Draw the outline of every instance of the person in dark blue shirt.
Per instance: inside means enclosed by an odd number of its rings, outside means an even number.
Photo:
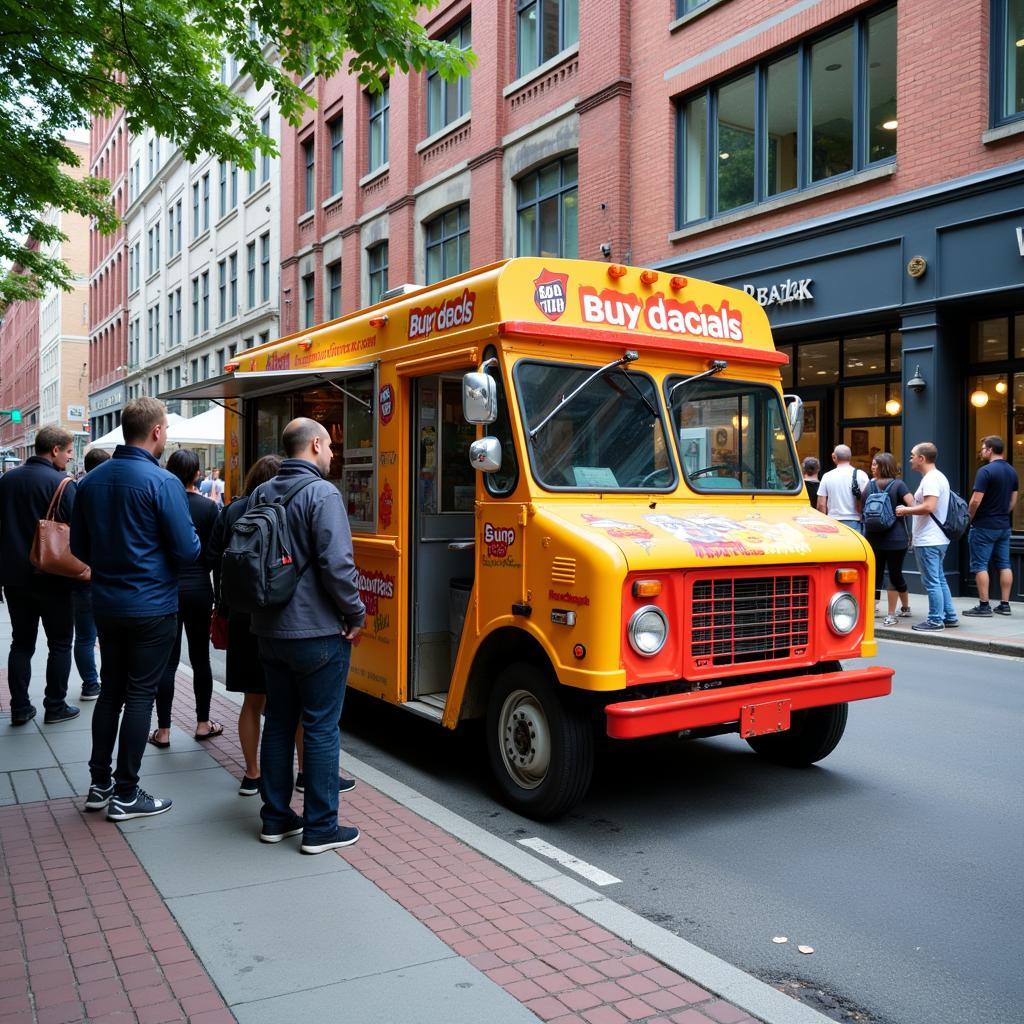
[[[1019,480],[1017,472],[1005,459],[1003,438],[990,434],[982,440],[980,454],[984,464],[977,473],[968,510],[972,522],[969,534],[970,570],[975,573],[979,603],[962,614],[973,617],[991,617],[994,613],[1008,616],[1013,613],[1009,600],[1012,587],[1012,573],[1009,557],[1011,530],[1011,516],[1019,496]],[[1002,600],[993,611],[989,601],[989,567],[991,563],[998,573]]]
[[[71,550],[92,568],[92,595],[101,653],[101,690],[92,721],[91,787],[85,804],[86,810],[107,810],[107,818],[116,822],[169,811],[172,801],[154,798],[139,787],[138,779],[159,680],[168,662],[177,631],[178,567],[198,560],[201,550],[181,482],[157,463],[166,443],[167,419],[163,402],[143,397],[127,403],[120,422],[125,442],[116,448],[113,457],[81,480],[71,522]],[[112,774],[110,764],[117,745],[117,765]]]

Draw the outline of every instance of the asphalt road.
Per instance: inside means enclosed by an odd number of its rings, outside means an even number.
[[[735,736],[689,743],[674,740],[607,745],[589,796],[572,814],[557,822],[539,825],[497,805],[488,781],[479,732],[453,735],[402,711],[353,694],[346,707],[342,750],[362,759],[509,841],[537,836],[623,880],[602,892],[731,963],[792,991],[839,1020],[913,1024],[998,1024],[1023,1018],[1024,974],[1020,968],[1024,934],[1024,745],[1024,667],[1020,660],[972,655],[918,645],[883,643],[880,661],[898,669],[892,697],[853,705],[843,743],[822,765],[802,771],[764,764]],[[797,953],[797,943],[814,947],[812,956]]]

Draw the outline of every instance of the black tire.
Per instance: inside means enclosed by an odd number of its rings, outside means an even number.
[[[588,718],[563,695],[547,674],[532,663],[511,664],[501,672],[489,697],[486,725],[486,741],[489,763],[504,802],[519,813],[534,819],[550,819],[563,813],[582,799],[590,785],[594,762],[594,730]]]

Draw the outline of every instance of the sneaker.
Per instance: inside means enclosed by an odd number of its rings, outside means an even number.
[[[301,818],[296,815],[284,829],[277,826],[271,826],[264,822],[259,835],[260,841],[266,843],[277,843],[285,839],[301,834],[303,830],[303,823]]]
[[[898,618],[908,618],[912,617],[912,612],[909,606],[904,606],[906,607],[901,607],[898,613]]]
[[[11,725],[15,727],[23,725],[34,719],[37,713],[37,709],[30,704],[27,708],[23,708],[19,710],[12,710],[11,717]]]
[[[965,610],[960,614],[969,617],[992,617],[994,613],[993,610],[988,602],[980,602],[975,606]]]
[[[888,627],[895,626],[898,624],[898,620],[896,616],[887,614],[882,621],[882,625]]]
[[[83,683],[79,699],[82,701],[92,701],[98,699],[100,691],[100,684],[98,683]]]
[[[129,799],[113,796],[111,797],[106,820],[117,821],[123,821],[140,817],[153,816],[164,813],[172,807],[172,800],[155,798],[137,786],[133,797]]]
[[[46,711],[44,715],[44,724],[56,724],[68,721],[73,720],[79,716],[80,712],[79,708],[65,703],[62,708],[55,711]]]
[[[238,793],[243,796],[259,795],[260,779],[244,776],[241,781]]]
[[[932,631],[943,631],[945,627],[943,623],[936,623],[926,619],[926,620],[915,624],[911,627],[915,631],[921,631],[925,632]]]
[[[958,619],[953,619],[951,620],[945,620],[943,625],[945,629],[959,628],[960,623]]]
[[[354,789],[356,785],[356,780],[341,776],[339,779],[339,793],[345,793]],[[295,790],[301,793],[305,791],[304,778],[303,772],[299,772],[296,777],[295,786]]]
[[[84,805],[86,811],[96,811],[101,810],[107,807],[114,793],[114,787],[112,782],[105,787],[99,786],[95,784],[91,785]]]
[[[994,610],[996,614],[1007,616],[1012,616],[1012,608],[1009,602],[1000,602]]]
[[[308,843],[304,841],[299,850],[304,854],[319,854],[330,850],[353,845],[360,837],[359,828],[347,826],[339,826],[333,838]]]

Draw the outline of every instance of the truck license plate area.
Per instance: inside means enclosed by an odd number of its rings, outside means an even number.
[[[744,738],[780,732],[788,730],[791,724],[791,702],[789,699],[742,706],[740,720],[740,734]]]

